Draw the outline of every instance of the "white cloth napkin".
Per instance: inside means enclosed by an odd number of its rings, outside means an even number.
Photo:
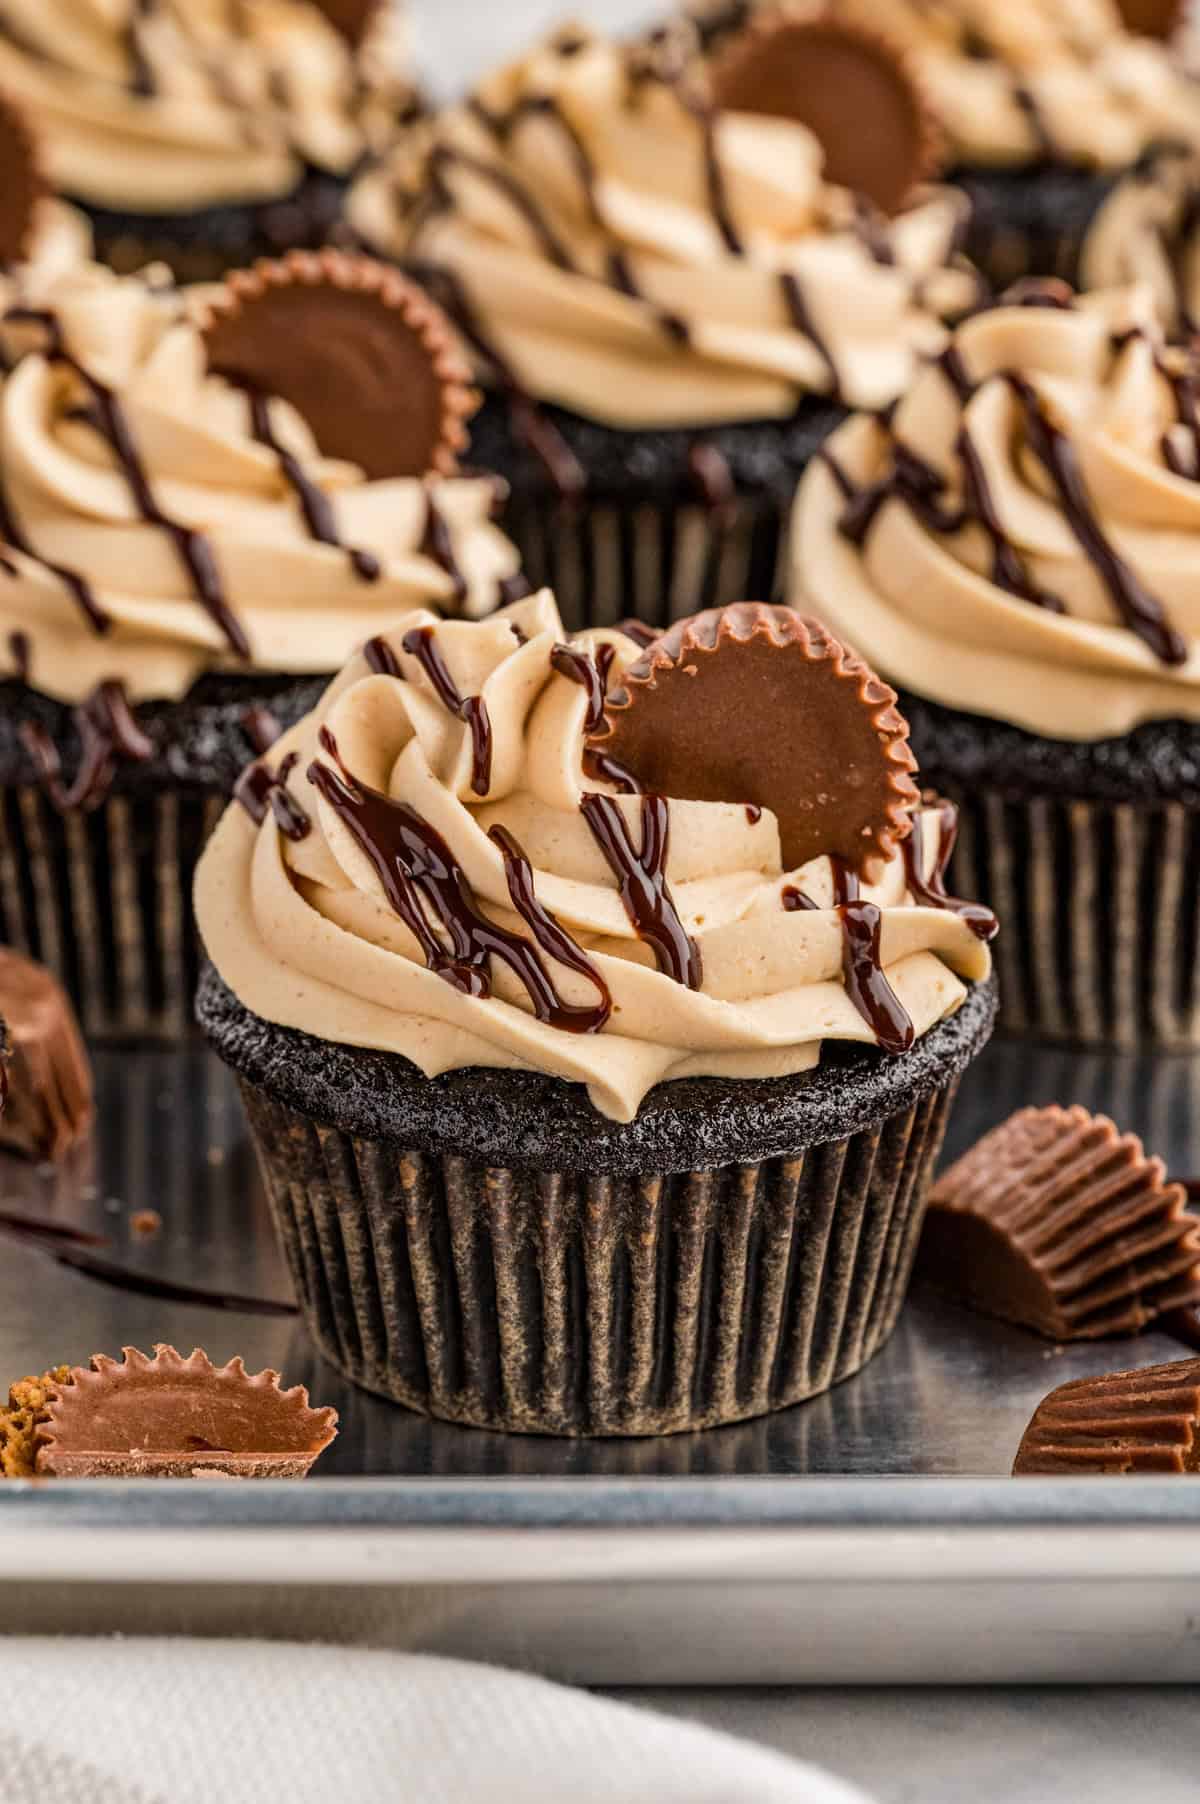
[[[0,1638],[0,1804],[685,1804],[866,1804],[861,1793],[820,1771],[734,1739],[516,1673],[433,1657],[296,1644],[218,1640]]]

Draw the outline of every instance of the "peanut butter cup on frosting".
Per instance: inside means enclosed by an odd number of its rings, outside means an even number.
[[[910,773],[916,767],[907,746],[908,727],[895,709],[895,694],[819,625],[787,608],[742,602],[679,623],[650,645],[605,701],[605,722],[590,743],[649,790],[712,803],[740,801],[769,808],[779,824],[783,864],[793,869],[823,854],[834,854],[861,877],[874,878],[910,830],[919,795]]]
[[[1162,1160],[1147,1156],[1139,1139],[1079,1106],[1021,1109],[988,1134],[940,1177],[931,1194],[918,1266],[937,1286],[976,1308],[1029,1327],[1057,1342],[1136,1334],[1154,1322],[1170,1333],[1174,1312],[1192,1311],[1200,1301],[1200,1223],[1188,1213],[1185,1187],[1168,1182]]]
[[[944,343],[944,320],[972,304],[978,285],[955,255],[962,208],[956,194],[920,185],[884,215],[873,198],[842,185],[859,171],[829,162],[879,127],[849,104],[844,126],[814,106],[807,117],[726,103],[698,54],[695,35],[676,25],[626,45],[585,30],[554,36],[483,82],[469,98],[403,134],[391,156],[356,182],[348,214],[361,240],[411,270],[450,313],[488,395],[472,429],[472,460],[502,473],[513,488],[509,524],[534,581],[549,581],[572,628],[632,613],[660,627],[701,607],[772,592],[785,494],[845,405],[888,406],[910,381],[920,354]],[[914,151],[905,164],[905,187],[925,172]],[[875,57],[856,36],[843,54]],[[908,90],[898,62],[888,91]]]
[[[938,128],[901,50],[874,33],[834,15],[778,9],[754,14],[745,30],[732,38],[712,65],[712,93],[717,106],[731,112],[795,120],[813,133],[823,148],[827,180],[865,198],[887,216],[897,215],[938,171],[942,149]]]
[[[22,115],[0,95],[0,266],[7,267],[24,262],[30,252],[39,204],[45,192],[31,135]]]
[[[996,924],[948,894],[942,879],[954,812],[917,794],[889,691],[822,632],[782,610],[740,607],[680,624],[661,658],[616,626],[571,637],[546,591],[477,622],[413,618],[368,643],[308,716],[272,747],[217,829],[198,871],[195,906],[210,961],[198,1009],[213,1046],[236,1071],[305,1317],[322,1351],[357,1383],[449,1420],[547,1433],[658,1433],[744,1418],[811,1395],[860,1367],[891,1330],[905,1290],[927,1185],[958,1073],[987,1037],[993,1007],[986,942]],[[736,705],[753,691],[759,732],[789,746],[789,764],[712,762]],[[600,735],[606,712],[632,732],[628,749]],[[336,1245],[315,1224],[332,1199],[340,1217]],[[631,737],[636,720],[657,723],[643,746]]]
[[[1200,518],[1200,365],[1194,348],[1168,344],[1148,288],[1077,297],[1062,283],[1032,281],[965,321],[887,419],[861,413],[833,434],[800,484],[794,515],[791,599],[815,613],[896,686],[925,780],[962,807],[955,880],[1006,919],[1031,923],[999,945],[1002,1011],[1011,1029],[1082,1043],[1187,1047],[1197,1044],[1200,944],[1190,876],[1200,839],[1200,621],[1192,570]]]
[[[158,1345],[152,1358],[128,1346],[120,1361],[99,1354],[48,1387],[48,1397],[35,1431],[37,1474],[63,1478],[197,1478],[282,1479],[303,1477],[336,1436],[336,1411],[311,1408],[305,1387],[282,1390],[278,1371],[248,1374],[240,1356],[219,1367],[199,1348],[185,1359],[172,1346]]]
[[[1200,147],[1200,100],[1171,36],[1181,8],[1151,0],[1070,0],[938,0],[838,0],[837,21],[882,33],[907,54],[946,144],[946,180],[961,188],[970,201],[964,248],[996,289],[1026,275],[1055,275],[1096,287],[1136,278],[1139,260],[1162,255],[1156,239],[1187,254],[1189,236],[1163,202],[1186,179],[1180,159],[1192,167]],[[775,13],[778,0],[730,8],[721,0],[695,0],[691,8],[710,52],[720,60],[730,37],[763,12]]]
[[[388,268],[331,253],[295,256],[233,276],[226,294],[182,295],[161,269],[126,278],[83,264],[0,309],[0,855],[40,879],[0,885],[0,940],[54,963],[93,1034],[176,1036],[188,1030],[199,954],[186,900],[199,847],[243,768],[306,709],[351,651],[410,611],[478,615],[525,591],[515,551],[493,522],[497,480],[458,474],[456,458],[472,396],[446,324],[426,297]]]
[[[477,406],[469,371],[456,352],[446,317],[417,286],[373,260],[328,250],[318,253],[301,252],[230,275],[221,293],[211,299],[203,328],[209,366],[216,374],[289,404],[305,420],[324,456],[345,458],[361,467],[369,478],[453,476],[468,436],[466,422]]]

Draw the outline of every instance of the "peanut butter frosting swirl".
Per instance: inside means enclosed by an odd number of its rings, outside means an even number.
[[[947,354],[926,369],[886,426],[860,415],[838,430],[802,481],[793,518],[793,592],[894,683],[938,702],[1059,739],[1094,740],[1122,734],[1151,718],[1200,719],[1200,431],[1195,354],[1164,346],[1150,291],[1134,290],[1077,300],[1060,284],[1026,288],[1024,305],[1004,302],[964,323]]]
[[[1080,281],[1087,290],[1102,290],[1142,283],[1152,288],[1159,315],[1173,337],[1193,336],[1200,325],[1200,155],[1165,148],[1117,185],[1099,209],[1085,238],[1081,255]]]
[[[345,176],[369,148],[383,142],[410,92],[398,67],[386,6],[362,49],[355,53],[311,0],[57,0],[6,0],[0,12],[0,90],[18,102],[38,134],[48,176],[61,191],[93,205],[150,214],[285,197],[298,185],[306,164]]]
[[[908,47],[957,161],[1018,167],[1044,158],[1101,169],[1122,169],[1165,139],[1200,145],[1200,99],[1167,44],[1128,33],[1112,0],[839,0],[838,14],[857,19]],[[702,0],[693,10],[703,32],[716,42],[754,7]]]
[[[598,684],[617,683],[642,649],[613,628],[593,631],[567,642],[552,596],[545,591],[474,624],[414,612],[352,659],[318,706],[243,780],[202,861],[195,894],[199,928],[219,974],[244,1005],[266,1020],[340,1043],[402,1054],[428,1075],[477,1066],[537,1071],[586,1086],[597,1111],[627,1122],[656,1083],[682,1076],[772,1077],[814,1067],[825,1039],[882,1043],[845,977],[847,874],[823,855],[785,873],[776,818],[768,809],[622,793],[618,785],[585,773]],[[878,974],[908,1025],[906,1044],[953,1011],[990,969],[986,946],[939,889],[951,813],[933,807],[854,905],[878,908]]]
[[[153,275],[121,279],[89,263],[19,299],[0,321],[5,373],[0,379],[0,666],[21,647],[16,673],[59,701],[81,702],[101,684],[122,683],[129,700],[179,698],[206,671],[224,668],[327,674],[383,623],[418,605],[469,616],[489,611],[517,576],[517,554],[490,519],[497,488],[489,478],[367,480],[353,463],[323,457],[301,415],[277,397],[251,395],[207,371],[203,339],[176,290],[159,288]]]
[[[663,47],[638,52],[574,32],[551,42],[494,76],[465,104],[450,108],[354,187],[350,220],[368,244],[425,269],[479,357],[482,375],[607,424],[630,429],[788,416],[804,394],[835,394],[861,406],[885,405],[907,385],[917,352],[942,342],[939,314],[963,309],[973,299],[972,279],[951,265],[961,197],[930,189],[893,221],[865,216],[853,196],[823,179],[821,146],[806,126],[785,119],[716,110],[699,79]]]

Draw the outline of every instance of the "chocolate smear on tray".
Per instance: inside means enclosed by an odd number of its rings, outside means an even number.
[[[45,191],[33,138],[23,116],[10,100],[0,96],[0,267],[10,267],[23,261],[29,251],[38,203]]]
[[[906,724],[895,708],[896,695],[819,623],[785,608],[745,602],[679,622],[650,645],[607,698],[605,726],[592,737],[591,749],[613,759],[649,792],[682,799],[755,804],[772,812],[779,823],[784,869],[790,871],[823,854],[837,857],[869,881],[911,829],[911,808],[918,802]]]
[[[1200,1471],[1200,1358],[1077,1380],[1053,1390],[1039,1405],[1024,1434],[1013,1467],[1014,1475],[1058,1475],[1185,1474]]]
[[[760,13],[714,57],[711,70],[712,96],[720,109],[791,119],[807,127],[822,144],[826,179],[864,197],[885,214],[893,215],[902,209],[917,186],[934,175],[941,157],[941,141],[934,117],[902,51],[877,34],[826,14],[801,16],[784,10]]]
[[[1184,1186],[1167,1182],[1162,1161],[1145,1155],[1140,1139],[1080,1106],[1021,1109],[986,1136],[942,1175],[931,1195],[920,1255],[921,1269],[939,1286],[973,1307],[1033,1329],[1058,1342],[1138,1333],[1154,1321],[1173,1333],[1194,1325],[1193,1308],[1200,1303],[1200,1223],[1187,1214]]]
[[[50,1402],[70,1374],[68,1366],[60,1366],[39,1376],[29,1376],[16,1381],[10,1386],[6,1408],[0,1409],[0,1477],[8,1479],[27,1479],[35,1477],[38,1429],[47,1421]]]
[[[355,463],[372,479],[454,474],[467,437],[465,422],[478,403],[468,372],[455,349],[449,322],[423,290],[397,272],[367,258],[329,250],[317,253],[299,252],[231,274],[209,306],[203,325],[210,369],[249,390],[287,401],[307,423],[323,455]]]
[[[58,1161],[90,1131],[94,1117],[92,1074],[78,1024],[64,989],[48,971],[9,948],[0,947],[0,1015],[6,1026],[10,1057],[7,1068],[7,1104],[0,1118],[0,1148],[38,1159]]]
[[[333,1409],[312,1410],[304,1387],[283,1391],[276,1371],[248,1375],[240,1357],[219,1368],[198,1348],[186,1360],[171,1346],[158,1345],[152,1359],[127,1346],[122,1362],[94,1354],[90,1368],[74,1368],[52,1397],[37,1436],[37,1473],[60,1477],[173,1478],[206,1477],[301,1478],[335,1437],[337,1417]]]

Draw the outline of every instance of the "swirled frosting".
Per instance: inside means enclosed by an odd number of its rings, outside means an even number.
[[[202,860],[195,898],[200,931],[218,972],[244,1005],[265,1019],[330,1040],[405,1055],[427,1075],[476,1066],[532,1070],[586,1085],[596,1109],[614,1120],[632,1120],[649,1089],[669,1077],[778,1077],[814,1066],[825,1038],[874,1043],[876,1032],[852,999],[843,975],[844,937],[828,857],[784,874],[775,816],[737,804],[666,800],[661,876],[668,909],[693,946],[692,983],[663,969],[637,930],[583,802],[600,797],[647,858],[643,798],[583,775],[590,692],[564,670],[562,625],[548,591],[473,624],[412,615],[347,666],[316,710],[269,753],[279,811],[266,805],[270,784],[251,787],[252,809],[231,805]],[[988,975],[988,950],[954,911],[912,903],[904,857],[894,856],[863,895],[881,909],[880,964],[918,1035],[960,1006],[965,984]],[[617,631],[603,629],[570,641],[572,652],[608,658],[614,684],[640,651]],[[453,711],[428,677],[430,641],[465,706]],[[439,871],[449,872],[455,905],[439,918],[429,904]],[[938,811],[923,818],[925,877],[938,854]],[[516,939],[518,951],[480,957],[489,926]],[[396,876],[403,867],[421,887],[426,913],[411,914],[411,892]],[[541,978],[531,984],[517,976],[522,947],[539,961]],[[490,731],[482,776],[477,721],[481,705]],[[364,809],[375,821],[376,857],[364,850]],[[798,884],[810,905],[790,911],[785,892]]]
[[[1141,283],[1151,287],[1160,317],[1174,337],[1194,334],[1200,324],[1200,156],[1163,152],[1117,185],[1096,214],[1082,247],[1080,281],[1086,289],[1101,290]]]
[[[823,180],[821,147],[806,127],[788,120],[709,110],[681,80],[598,37],[555,39],[494,77],[467,103],[439,115],[429,145],[408,143],[354,187],[350,220],[369,245],[451,275],[459,318],[486,377],[506,376],[528,393],[617,427],[677,426],[787,416],[804,393],[839,394],[853,405],[883,406],[907,385],[917,352],[941,342],[939,313],[959,310],[972,300],[972,279],[950,265],[961,197],[936,189],[893,221],[864,222],[852,196]]]
[[[1001,305],[970,318],[956,334],[951,353],[924,370],[887,427],[860,415],[838,430],[802,481],[793,516],[793,593],[892,682],[939,702],[1059,739],[1092,740],[1118,735],[1151,718],[1200,719],[1200,436],[1194,356],[1163,346],[1150,292],[1135,290],[1077,301],[1054,286],[1032,292],[1062,305]]]
[[[1101,169],[1122,169],[1164,139],[1200,144],[1200,98],[1167,45],[1127,33],[1113,0],[841,0],[840,11],[887,35],[911,52],[956,161],[973,164],[1020,165],[1049,158]],[[692,10],[719,42],[721,22],[751,8],[729,7],[726,0],[704,0]]]
[[[354,54],[317,6],[306,0],[56,0],[6,0],[0,15],[0,90],[14,98],[37,131],[48,176],[61,191],[94,205],[151,214],[284,197],[296,187],[307,163],[336,174],[347,174],[371,145],[382,141],[407,92],[395,64],[385,9],[362,50]]]
[[[48,296],[67,273],[77,270],[91,259],[94,247],[90,227],[82,214],[65,203],[42,196],[36,203],[30,236],[23,262],[11,268],[0,263],[0,315],[14,305],[35,306]]]
[[[248,395],[207,371],[203,343],[175,291],[84,264],[35,296],[40,320],[0,322],[0,342],[11,365],[0,386],[0,671],[19,641],[33,686],[62,701],[79,702],[102,681],[120,680],[130,699],[177,698],[204,672],[216,668],[328,674],[383,623],[418,605],[475,615],[492,609],[518,565],[517,554],[489,519],[496,486],[488,479],[367,480],[355,465],[322,457],[301,417],[280,399],[266,400],[266,434]],[[304,503],[316,494],[332,519],[333,538],[316,536]]]

